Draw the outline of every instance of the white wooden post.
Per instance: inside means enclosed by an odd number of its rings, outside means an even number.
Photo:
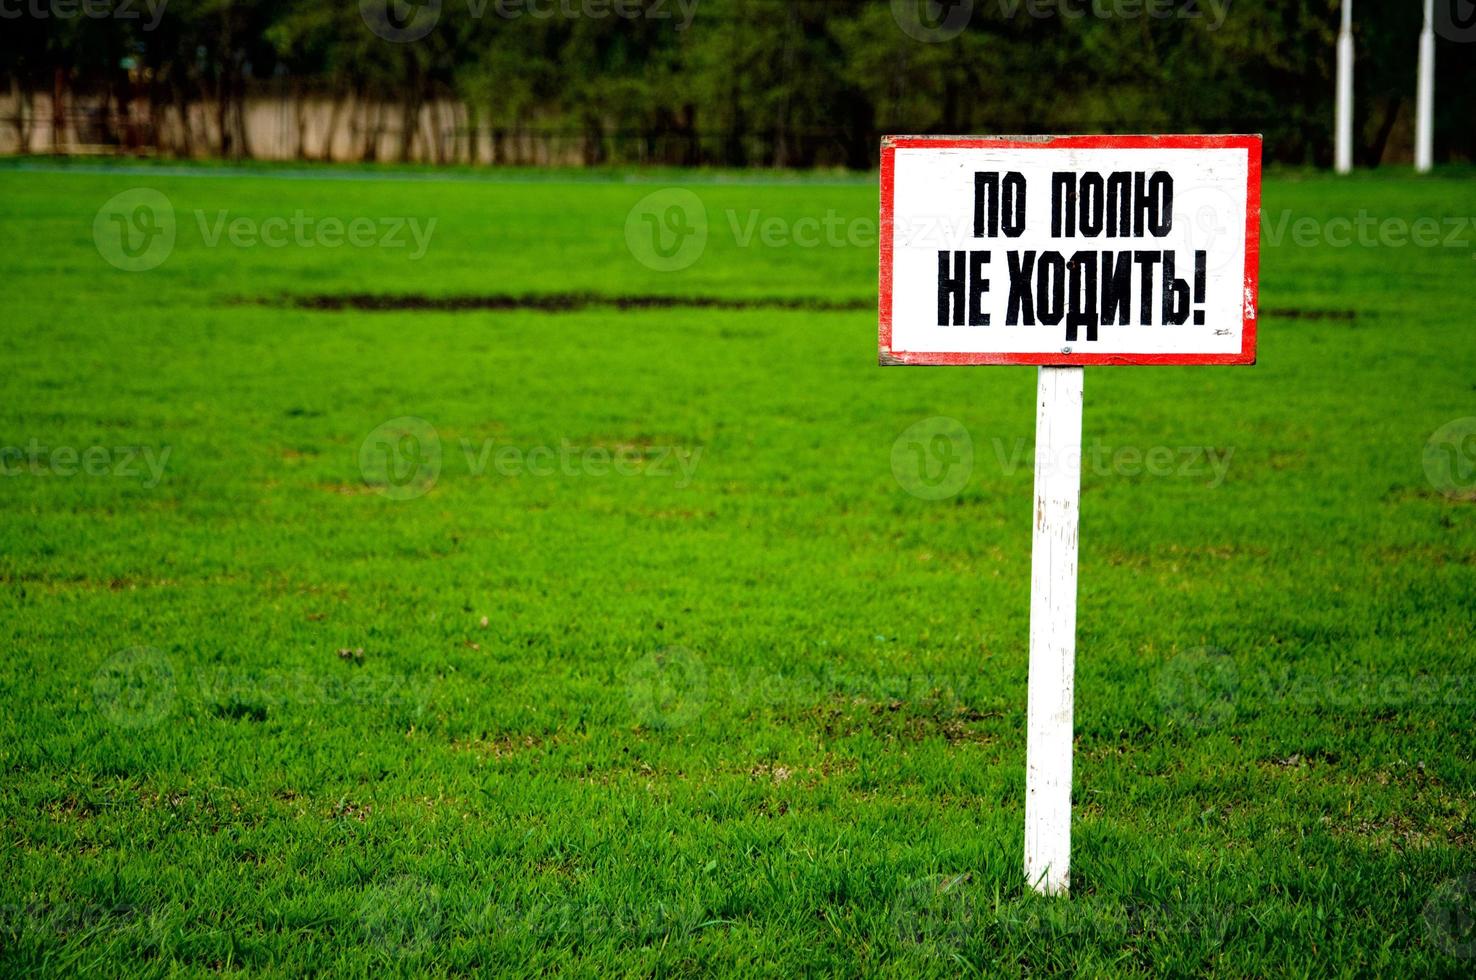
[[[1041,366],[1038,373],[1035,491],[1029,655],[1024,869],[1028,884],[1042,894],[1065,894],[1069,888],[1069,870],[1073,734],[1073,702],[1083,387],[1083,366]]]
[[[1415,148],[1415,168],[1417,172],[1429,172],[1433,163],[1433,101],[1435,48],[1432,21],[1433,17],[1432,0],[1425,0],[1423,25],[1420,37],[1418,57],[1416,139]]]
[[[1353,42],[1351,32],[1351,0],[1342,0],[1341,25],[1337,43],[1335,145],[1335,171],[1341,174],[1349,173],[1352,169],[1353,63]]]

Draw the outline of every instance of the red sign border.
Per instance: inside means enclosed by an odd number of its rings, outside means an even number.
[[[1261,200],[1261,135],[1159,135],[1097,136],[1009,137],[956,137],[888,136],[882,140],[880,184],[879,357],[881,365],[1237,365],[1256,363],[1256,324],[1258,305],[1259,236]],[[896,149],[942,149],[997,148],[1019,149],[1102,148],[1139,149],[1244,149],[1247,153],[1247,193],[1242,348],[1238,353],[1212,354],[1134,353],[989,352],[927,352],[892,350],[892,310],[895,153]]]

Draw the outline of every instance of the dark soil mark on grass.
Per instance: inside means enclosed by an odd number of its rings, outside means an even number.
[[[963,742],[989,742],[995,737],[989,726],[979,724],[1000,718],[999,712],[984,712],[948,698],[917,701],[890,700],[876,701],[836,696],[828,701],[784,718],[789,723],[814,727],[828,739],[849,737],[866,732],[888,741],[922,741],[932,737],[940,737],[952,744]]]
[[[808,297],[731,297],[652,295],[604,295],[589,293],[559,293],[520,295],[503,294],[444,296],[417,294],[382,295],[349,293],[291,296],[262,300],[266,303],[323,311],[364,311],[368,312],[421,311],[451,312],[528,310],[552,313],[570,312],[599,307],[621,310],[666,309],[708,309],[745,310],[768,309],[837,312],[874,310],[877,304],[871,299],[834,300]]]
[[[576,312],[593,308],[608,308],[622,311],[678,309],[783,310],[822,312],[855,312],[875,310],[876,304],[872,299],[826,299],[810,297],[729,297],[662,295],[606,295],[591,293],[502,294],[431,296],[423,294],[393,294],[342,293],[261,298],[255,302],[327,312],[384,312],[415,311],[438,312],[511,311],[524,310],[551,313]],[[1262,307],[1260,316],[1301,320],[1355,320],[1358,314],[1355,310]]]
[[[508,311],[525,310],[549,313],[575,312],[593,308],[609,308],[619,310],[712,309],[733,310],[786,310],[820,312],[855,312],[875,310],[877,304],[872,298],[830,299],[811,297],[732,297],[661,295],[657,294],[607,295],[592,293],[499,294],[432,296],[421,294],[391,294],[345,293],[285,296],[255,300],[266,305],[281,305],[326,312],[354,311],[371,312],[421,311],[436,312]],[[1259,311],[1262,317],[1309,320],[1355,320],[1358,314],[1353,310],[1264,307]]]
[[[1354,320],[1357,316],[1356,310],[1328,310],[1293,308],[1278,308],[1272,307],[1260,309],[1260,315],[1286,319],[1329,320]]]
[[[258,723],[266,720],[269,712],[265,706],[246,702],[233,698],[228,701],[211,705],[210,712],[217,717],[228,720],[245,720]]]

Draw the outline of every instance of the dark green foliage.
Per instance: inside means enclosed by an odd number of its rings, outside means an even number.
[[[321,0],[170,0],[156,15],[137,0],[137,18],[8,17],[0,34],[0,69],[23,93],[61,89],[114,107],[97,139],[141,149],[154,145],[150,127],[183,104],[209,105],[210,133],[194,133],[186,153],[250,156],[238,109],[248,94],[373,99],[399,106],[386,124],[399,135],[394,154],[407,158],[417,137],[403,122],[437,99],[457,99],[468,108],[454,152],[434,151],[468,162],[535,162],[526,142],[591,163],[868,168],[882,133],[1262,132],[1272,161],[1326,165],[1330,159],[1336,0],[1304,0],[1268,5],[1222,0],[1034,0],[443,0],[425,36],[399,44],[375,35],[358,3]],[[1356,137],[1361,163],[1408,159],[1419,6],[1412,4],[1359,4]],[[1443,159],[1470,159],[1476,134],[1470,100],[1459,96],[1476,86],[1476,61],[1456,39],[1438,40],[1438,152]],[[962,32],[931,44],[903,28],[953,11],[967,15]],[[125,100],[136,102],[134,132],[117,123]],[[24,0],[28,3],[78,3],[82,0]],[[380,0],[412,12],[419,5]]]

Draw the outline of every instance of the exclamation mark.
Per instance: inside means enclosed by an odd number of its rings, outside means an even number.
[[[1195,269],[1193,303],[1201,307],[1205,303],[1206,286],[1206,250],[1195,250]],[[1203,325],[1205,321],[1205,311],[1201,308],[1193,310],[1193,321],[1195,325]]]

